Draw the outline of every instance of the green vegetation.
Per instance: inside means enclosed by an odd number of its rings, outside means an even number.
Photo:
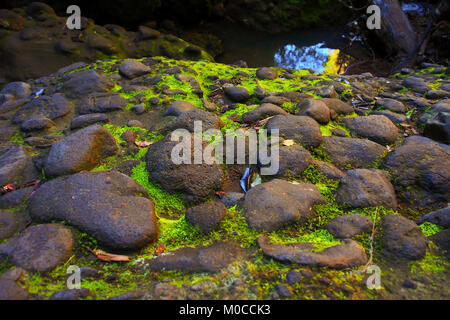
[[[432,236],[444,230],[444,227],[439,226],[428,222],[425,222],[419,226],[425,236],[428,237]]]

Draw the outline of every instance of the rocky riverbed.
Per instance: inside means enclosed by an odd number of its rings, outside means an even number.
[[[0,198],[0,299],[7,299],[439,299],[449,299],[449,242],[450,158],[449,139],[450,91],[449,70],[445,66],[426,64],[417,69],[406,69],[385,79],[366,74],[348,76],[317,74],[310,70],[294,70],[283,68],[247,68],[243,61],[234,66],[215,63],[199,57],[197,61],[156,57],[135,59],[107,59],[69,65],[50,75],[25,82],[9,82],[0,92],[0,184],[3,194]],[[244,194],[239,181],[249,165],[175,164],[169,158],[175,142],[170,141],[170,132],[181,127],[192,132],[195,119],[203,122],[203,129],[280,129],[280,169],[272,176],[265,176]],[[68,266],[81,267],[81,290],[68,290],[66,284]],[[378,289],[368,288],[367,281],[375,265],[382,271]],[[204,146],[212,142],[204,135]]]

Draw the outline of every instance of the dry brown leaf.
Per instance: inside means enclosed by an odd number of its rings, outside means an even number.
[[[153,144],[153,142],[143,141],[135,141],[135,143],[138,147],[142,147],[144,148],[149,146]]]
[[[101,250],[100,250],[97,249],[92,251],[96,256],[99,260],[107,262],[129,262],[130,260],[131,259],[127,256],[122,255],[118,255],[107,253]]]
[[[292,140],[284,140],[282,143],[282,145],[287,146],[292,146],[296,143]]]

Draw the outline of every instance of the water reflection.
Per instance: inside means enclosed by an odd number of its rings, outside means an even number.
[[[323,73],[327,67],[327,63],[337,56],[339,54],[339,50],[332,49],[324,47],[326,43],[322,42],[314,45],[299,47],[293,44],[286,45],[277,51],[274,56],[274,62],[276,67],[285,67],[293,69],[311,69],[319,73]],[[331,69],[329,73],[333,73]]]

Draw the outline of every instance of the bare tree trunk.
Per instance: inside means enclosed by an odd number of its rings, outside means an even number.
[[[417,35],[410,23],[408,18],[402,10],[401,6],[398,0],[373,0],[373,4],[379,6],[381,10],[381,30],[374,30],[369,32],[370,36],[378,38],[376,42],[384,46],[383,51],[389,56],[403,56],[410,55],[415,49],[417,41]]]

